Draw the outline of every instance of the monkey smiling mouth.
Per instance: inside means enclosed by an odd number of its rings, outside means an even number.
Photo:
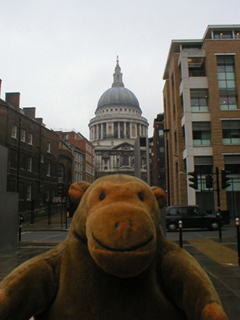
[[[105,245],[95,237],[95,236],[92,232],[92,236],[96,243],[105,249],[109,251],[118,252],[131,252],[136,250],[142,248],[147,245],[152,241],[154,237],[152,236],[146,241],[138,245],[133,246],[129,248],[123,249],[117,249],[109,247],[110,246]]]

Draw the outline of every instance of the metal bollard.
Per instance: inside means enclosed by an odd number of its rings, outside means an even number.
[[[182,249],[183,246],[182,239],[182,222],[180,219],[179,224],[179,245]]]
[[[19,242],[21,242],[21,238],[22,228],[22,223],[24,222],[24,218],[22,214],[20,214],[19,217]]]
[[[240,236],[239,231],[240,219],[238,218],[236,218],[236,222],[237,236],[238,253],[238,264],[240,267]]]
[[[220,242],[222,240],[222,236],[221,221],[221,215],[219,211],[216,215],[218,222],[218,226],[219,236]]]

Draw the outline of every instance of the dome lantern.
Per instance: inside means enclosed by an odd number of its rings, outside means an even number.
[[[121,69],[119,65],[119,61],[117,56],[117,60],[114,74],[113,75],[113,83],[111,88],[105,91],[99,99],[97,107],[96,112],[106,107],[113,106],[124,106],[133,107],[137,109],[137,110],[141,112],[141,111],[138,100],[134,94],[129,89],[125,88],[122,80],[122,76]]]

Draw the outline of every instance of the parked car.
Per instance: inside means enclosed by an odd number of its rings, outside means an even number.
[[[178,229],[178,225],[180,220],[182,221],[182,228],[206,228],[210,230],[218,230],[218,220],[217,216],[213,214],[209,214],[201,210],[198,206],[185,205],[183,206],[170,206],[166,208],[166,227],[168,231],[174,231]]]

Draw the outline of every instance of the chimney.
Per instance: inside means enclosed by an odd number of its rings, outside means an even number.
[[[42,124],[43,124],[43,118],[36,118],[37,123]]]
[[[36,108],[34,107],[24,107],[23,110],[25,115],[32,118],[35,118]]]
[[[2,80],[0,78],[0,99],[1,97],[1,92]]]
[[[18,109],[20,108],[20,93],[16,92],[12,92],[14,93],[6,93],[5,97],[5,101],[10,104],[13,108]]]

